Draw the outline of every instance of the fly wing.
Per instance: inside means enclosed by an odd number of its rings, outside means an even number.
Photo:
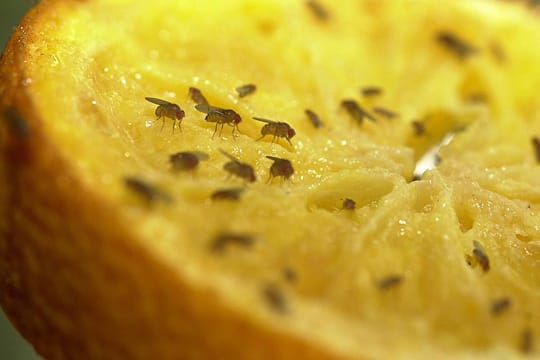
[[[273,124],[271,123],[276,123],[276,121],[271,120],[258,117],[253,117],[254,120],[258,121]]]
[[[159,105],[173,105],[173,104],[167,101],[156,98],[150,97],[145,97],[146,100],[154,104]]]
[[[267,156],[265,157],[274,161],[279,161],[283,159],[277,157],[271,156]]]
[[[209,156],[207,153],[200,151],[192,151],[191,153],[199,160],[206,160],[210,157]]]
[[[208,114],[209,113],[218,108],[216,108],[210,105],[201,103],[202,104],[199,104],[195,105],[195,109],[199,111],[200,112]]]

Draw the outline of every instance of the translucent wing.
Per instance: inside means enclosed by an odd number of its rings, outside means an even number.
[[[253,117],[254,120],[267,123],[276,123],[276,121],[271,120],[258,117]]]
[[[156,98],[150,97],[145,97],[146,100],[154,104],[159,105],[174,105],[174,104],[167,101]]]

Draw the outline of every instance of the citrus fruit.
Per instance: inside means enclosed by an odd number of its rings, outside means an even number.
[[[14,33],[0,61],[1,165],[0,302],[14,324],[45,358],[140,359],[357,359],[509,357],[535,353],[534,336],[540,333],[540,165],[539,49],[534,45],[540,26],[537,15],[517,3],[486,1],[309,1],[261,0],[200,1],[48,0],[34,7]]]

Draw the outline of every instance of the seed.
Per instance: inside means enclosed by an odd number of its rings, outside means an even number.
[[[511,305],[511,300],[507,297],[502,297],[492,302],[491,307],[491,312],[494,316],[498,316],[500,315],[509,309]]]
[[[244,248],[250,248],[254,244],[256,240],[253,235],[236,233],[229,232],[225,232],[215,237],[212,242],[211,247],[211,251],[215,253],[223,253],[228,246],[235,245]]]
[[[216,191],[212,193],[211,198],[213,200],[220,200],[237,201],[239,200],[241,195],[244,191],[246,189],[242,188],[233,188],[229,189],[224,189],[216,190]]]
[[[168,194],[162,191],[142,180],[137,177],[129,176],[124,178],[124,182],[127,188],[138,194],[145,199],[145,201],[149,204],[159,201],[166,203],[172,203],[173,201],[172,197]]]
[[[238,94],[238,96],[242,98],[255,92],[256,90],[256,85],[252,84],[247,84],[240,86],[235,89]]]
[[[356,206],[356,202],[353,200],[349,198],[344,198],[342,204],[342,210],[355,210]]]
[[[467,43],[456,35],[452,33],[444,31],[440,31],[436,36],[436,39],[438,43],[445,47],[456,55],[459,59],[464,59],[476,53],[478,50]]]
[[[275,312],[280,314],[284,314],[288,312],[288,306],[287,302],[283,293],[276,285],[270,284],[266,284],[263,288],[262,294],[266,302]]]
[[[323,124],[321,120],[317,114],[313,111],[309,109],[307,109],[306,108],[305,113],[313,126],[316,128],[320,128],[323,127]]]
[[[403,282],[403,277],[400,275],[396,274],[392,274],[392,275],[387,276],[378,281],[377,285],[380,290],[386,290],[397,287],[399,285]]]

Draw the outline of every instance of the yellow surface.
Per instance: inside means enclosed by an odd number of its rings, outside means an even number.
[[[30,126],[30,135],[19,138],[12,128],[4,131],[3,204],[5,238],[0,243],[4,284],[3,306],[29,339],[49,358],[102,357],[213,358],[218,354],[230,359],[264,356],[319,358],[417,358],[519,355],[524,329],[540,335],[540,171],[530,139],[540,135],[540,109],[538,102],[540,52],[533,45],[540,30],[538,18],[521,6],[490,1],[342,1],[329,7],[330,21],[320,22],[301,1],[154,1],[97,0],[84,2],[44,1],[19,30],[3,60],[2,109],[12,102]],[[212,105],[233,109],[241,115],[240,136],[233,140],[230,126],[212,140],[214,124],[207,123],[187,95],[189,86],[199,87]],[[219,148],[254,166],[258,180],[246,188],[239,202],[212,202],[209,195],[218,188],[243,186],[242,180],[228,178],[221,166],[228,161]],[[416,160],[448,131],[464,127],[441,152],[442,163],[419,181],[411,182]],[[399,118],[355,123],[339,105],[346,98],[356,99],[366,110],[378,105],[400,113]],[[174,203],[148,205],[124,186],[124,176],[138,176],[172,196]],[[163,131],[146,96],[177,103],[186,113],[180,133],[167,118]],[[291,146],[283,138],[273,144],[270,136],[257,142],[263,124],[250,119],[255,116],[287,122],[297,131]],[[194,173],[172,173],[167,162],[170,154],[180,151],[203,151],[210,155]],[[252,248],[230,247],[221,255],[211,252],[212,239],[224,232],[248,233],[257,238]],[[435,40],[440,31],[453,32],[479,50],[469,58],[461,60]],[[296,172],[289,182],[266,182],[272,162],[265,155],[290,159]],[[489,273],[466,264],[465,256],[472,253],[474,239],[482,244],[491,262]],[[283,314],[270,307],[263,294],[267,283],[282,291],[288,310]],[[492,302],[502,297],[511,298],[511,308],[495,317],[490,310]],[[394,273],[403,276],[402,284],[384,291],[376,283]],[[384,95],[368,100],[360,96],[359,88],[372,85],[381,86]],[[257,92],[239,100],[234,89],[249,82],[257,85]],[[315,129],[303,112],[308,107],[322,118],[325,128]],[[411,121],[424,119],[427,133],[416,136]],[[356,201],[355,211],[339,210],[345,197]],[[285,268],[293,269],[298,279],[291,284],[282,276]],[[207,334],[202,341],[192,341],[197,328]],[[487,99],[484,104],[467,100],[478,94]],[[494,46],[505,52],[502,60],[493,53]],[[35,311],[22,312],[22,303]]]

